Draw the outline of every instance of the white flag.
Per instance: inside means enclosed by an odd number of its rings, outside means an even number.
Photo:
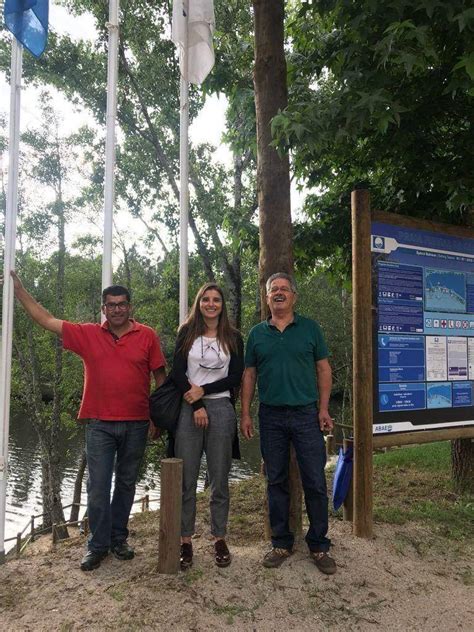
[[[188,77],[183,77],[191,83],[200,84],[204,81],[214,65],[214,53],[212,39],[215,23],[213,0],[188,0],[188,19],[186,20],[184,0],[173,0],[172,39],[180,49],[180,64],[182,73],[181,59],[186,40],[186,21],[188,26]]]

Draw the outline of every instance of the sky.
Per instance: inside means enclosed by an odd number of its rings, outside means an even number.
[[[189,132],[190,141],[194,144],[202,142],[209,143],[215,147],[214,159],[231,166],[232,158],[228,147],[220,141],[225,128],[225,112],[227,104],[224,96],[210,95],[203,108],[190,127]],[[86,37],[93,39],[96,35],[92,16],[71,16],[66,9],[52,1],[50,5],[50,29],[61,34],[69,34],[72,38],[79,39]],[[62,116],[61,133],[67,136],[82,125],[97,126],[91,114],[84,109],[73,105],[59,92],[54,90],[54,105]],[[36,127],[40,122],[36,109],[36,105],[39,99],[40,89],[32,87],[22,87],[20,123],[22,132],[29,127]],[[140,221],[132,218],[127,212],[118,210],[113,217],[117,230],[126,235],[130,243],[141,239],[144,235],[144,226]],[[0,112],[8,117],[10,88],[5,76],[0,73]],[[85,233],[83,222],[68,226],[68,242],[70,246],[78,236]],[[296,184],[292,187],[292,206],[295,214],[302,203],[304,194],[297,191]],[[6,173],[8,166],[8,156],[0,156],[0,168]],[[101,220],[96,227],[90,227],[90,231],[100,237],[101,231]],[[191,251],[193,247],[191,238],[190,247]]]

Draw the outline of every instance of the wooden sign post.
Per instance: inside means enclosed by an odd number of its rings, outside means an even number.
[[[369,191],[357,190],[352,192],[351,200],[352,216],[352,267],[353,289],[353,389],[354,460],[353,479],[354,485],[353,526],[354,534],[360,537],[371,538],[373,534],[373,517],[372,462],[373,440],[372,365],[372,328],[371,307],[372,303],[371,286],[371,251],[370,246],[371,224]]]

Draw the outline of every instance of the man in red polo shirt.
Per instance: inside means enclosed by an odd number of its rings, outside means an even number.
[[[95,323],[77,324],[55,318],[26,291],[17,275],[12,271],[15,295],[31,318],[42,327],[62,337],[64,348],[72,351],[82,358],[84,365],[84,390],[78,418],[86,420],[86,452],[88,468],[88,514],[90,529],[88,550],[81,563],[81,570],[88,571],[97,568],[110,549],[118,559],[125,560],[134,558],[134,552],[127,542],[128,532],[127,525],[134,497],[136,481],[141,460],[144,454],[149,426],[149,407],[150,371],[158,387],[165,379],[165,361],[157,334],[150,328],[131,319],[130,295],[127,289],[117,285],[106,288],[102,294],[102,308],[106,321],[101,325]],[[113,495],[110,501],[112,475],[115,470],[115,482]]]

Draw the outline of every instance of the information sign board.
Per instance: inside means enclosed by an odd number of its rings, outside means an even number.
[[[375,219],[372,223],[371,235],[374,343],[373,347],[374,389],[374,434],[474,425],[474,238],[431,230]]]

